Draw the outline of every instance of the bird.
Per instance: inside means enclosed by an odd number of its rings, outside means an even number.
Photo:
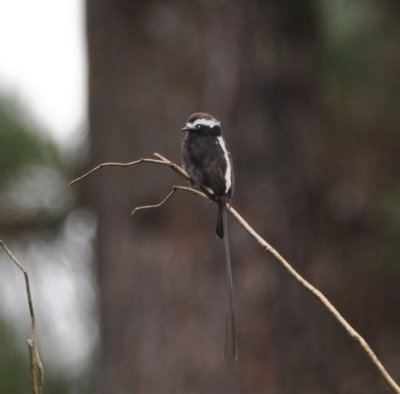
[[[188,119],[186,125],[182,130],[187,133],[182,145],[182,163],[184,168],[189,174],[194,185],[205,189],[215,200],[218,204],[218,213],[216,231],[217,236],[222,239],[224,234],[223,221],[222,213],[225,203],[229,202],[232,196],[233,186],[232,167],[231,158],[222,135],[221,128],[221,122],[211,115],[206,113],[199,112],[191,115]]]
[[[182,131],[186,133],[182,145],[182,165],[190,177],[192,186],[198,187],[206,191],[210,198],[218,204],[218,212],[216,230],[216,235],[224,241],[226,270],[227,274],[228,298],[229,303],[226,324],[225,345],[224,356],[226,357],[228,340],[229,326],[231,327],[232,351],[234,359],[238,359],[236,340],[235,315],[234,308],[233,285],[226,208],[226,204],[230,203],[233,191],[233,180],[232,161],[222,134],[221,122],[213,116],[204,112],[197,112],[190,115]]]

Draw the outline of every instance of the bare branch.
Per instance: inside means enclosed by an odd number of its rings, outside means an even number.
[[[257,233],[241,216],[230,204],[226,204],[227,210],[235,219],[267,252],[271,254],[276,261],[285,268],[292,277],[301,285],[315,296],[340,324],[351,337],[355,339],[372,362],[386,382],[392,389],[395,393],[400,394],[400,387],[394,380],[383,365],[367,342],[348,322],[339,312],[327,298],[324,294],[299,274],[286,259],[283,258],[278,251],[274,248]],[[183,168],[158,153],[153,154],[159,160],[151,159],[140,159],[136,161],[128,163],[105,163],[101,164],[72,182],[70,184],[82,179],[103,166],[110,165],[118,165],[123,167],[144,162],[150,162],[168,166],[186,179],[190,180],[189,176]],[[135,208],[134,212],[139,209],[156,208],[161,206],[170,199],[177,189],[192,192],[206,198],[212,200],[212,196],[205,190],[200,191],[192,188],[179,186],[174,186],[171,192],[158,204]]]
[[[160,202],[156,204],[150,205],[140,206],[136,207],[132,210],[131,215],[140,210],[155,208],[161,207],[163,205],[169,200],[176,191],[177,190],[174,186],[172,189],[164,199]]]
[[[137,160],[129,162],[108,162],[102,163],[96,166],[82,175],[74,179],[67,184],[71,185],[85,178],[94,172],[104,167],[109,166],[127,167],[130,166],[143,163],[148,163],[159,164],[167,166],[171,168],[176,172],[182,176],[189,180],[190,178],[186,171],[181,167],[175,163],[167,159],[159,153],[153,153],[154,156],[158,158],[158,159],[145,158],[141,158]]]
[[[121,162],[108,162],[100,164],[85,173],[77,178],[76,178],[68,183],[68,185],[71,185],[85,178],[94,172],[104,167],[109,166],[113,166],[126,167],[146,162],[151,163],[167,165],[167,163],[162,160],[159,160],[147,158],[142,158],[140,159],[135,161],[123,163]]]
[[[43,392],[44,376],[44,370],[42,362],[39,353],[37,342],[36,320],[33,305],[32,298],[30,290],[30,286],[29,277],[27,272],[23,266],[12,253],[10,250],[2,240],[0,240],[0,245],[9,257],[20,270],[24,276],[27,296],[29,311],[31,319],[31,338],[27,340],[30,356],[32,387],[34,394],[40,394]]]
[[[174,185],[169,193],[165,196],[163,200],[158,203],[150,205],[140,206],[136,207],[132,210],[131,215],[132,215],[138,211],[141,210],[149,209],[158,208],[165,204],[174,194],[177,190],[183,190],[193,192],[193,193],[201,196],[207,198],[205,194],[198,190],[189,187],[179,186]]]

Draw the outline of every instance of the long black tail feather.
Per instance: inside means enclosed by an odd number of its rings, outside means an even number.
[[[224,236],[224,232],[223,217],[224,204],[222,201],[218,201],[218,210],[217,219],[216,234],[221,240]]]
[[[228,297],[227,314],[225,336],[224,358],[227,359],[229,337],[229,333],[231,334],[232,348],[232,356],[235,361],[238,360],[238,353],[236,333],[235,313],[234,302],[234,294],[232,273],[230,253],[230,249],[228,229],[227,215],[224,203],[219,203],[219,215],[221,215],[222,231],[222,235],[224,240],[225,258],[227,281]]]

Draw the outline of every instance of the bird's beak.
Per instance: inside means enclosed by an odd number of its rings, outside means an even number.
[[[193,129],[189,128],[191,127],[186,126],[180,130],[183,132],[187,132]]]

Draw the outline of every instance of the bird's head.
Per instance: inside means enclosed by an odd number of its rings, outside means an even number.
[[[209,114],[205,113],[193,113],[188,119],[186,125],[182,130],[186,132],[211,132],[216,134],[220,134],[221,124],[216,118]]]

